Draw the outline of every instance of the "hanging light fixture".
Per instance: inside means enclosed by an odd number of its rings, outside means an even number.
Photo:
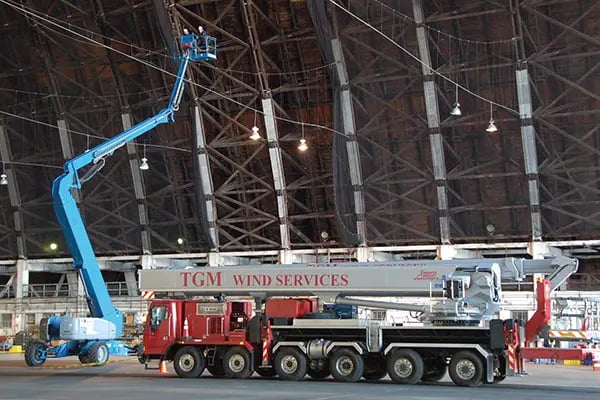
[[[252,134],[250,135],[250,139],[255,140],[255,141],[260,139],[261,137],[260,132],[259,134],[259,129],[256,124],[257,120],[257,113],[255,109],[254,124],[252,128],[251,127]]]
[[[148,163],[148,159],[146,157],[146,146],[144,143],[144,148],[143,152],[144,154],[140,164],[139,167],[140,170],[149,170],[150,168]]]
[[[2,174],[0,174],[0,185],[8,185],[8,181],[7,176],[5,172],[5,164],[3,160],[2,162]]]
[[[490,118],[488,127],[486,128],[486,132],[490,133],[494,133],[498,131],[498,129],[495,124],[493,117],[492,103],[490,101]]]
[[[456,84],[455,97],[455,102],[453,108],[450,112],[450,115],[453,116],[461,116],[462,114],[460,107],[460,105],[458,99],[458,84]]]
[[[302,122],[302,137],[299,141],[299,143],[298,150],[302,152],[306,151],[308,148],[308,146],[306,140],[304,136],[304,125]]]

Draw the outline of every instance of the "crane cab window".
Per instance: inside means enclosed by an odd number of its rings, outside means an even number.
[[[156,307],[152,308],[150,316],[151,316],[150,321],[150,328],[154,331],[159,327],[162,322],[168,318],[168,310],[166,306],[154,306]]]

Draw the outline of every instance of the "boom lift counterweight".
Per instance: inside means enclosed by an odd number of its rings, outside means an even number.
[[[30,366],[40,366],[50,357],[79,356],[80,361],[86,363],[103,363],[107,361],[110,354],[127,355],[131,350],[115,339],[121,337],[123,326],[123,315],[113,304],[110,297],[77,204],[72,192],[82,189],[83,185],[102,169],[106,159],[121,147],[160,125],[174,121],[174,114],[178,109],[183,94],[186,72],[190,61],[216,60],[216,38],[208,36],[200,44],[195,34],[186,34],[181,37],[182,55],[174,57],[180,64],[168,106],[156,115],[143,121],[87,151],[66,162],[63,174],[56,178],[53,184],[52,193],[55,213],[64,233],[68,247],[71,252],[75,268],[79,271],[86,293],[90,313],[90,317],[52,316],[41,321],[41,340],[33,342],[28,346],[25,355],[25,361]],[[49,348],[51,340],[66,340],[63,344]],[[88,168],[80,177],[81,169]]]

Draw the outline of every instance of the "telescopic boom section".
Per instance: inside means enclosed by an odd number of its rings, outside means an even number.
[[[75,268],[80,270],[83,282],[87,293],[91,316],[97,318],[102,318],[116,324],[116,338],[121,335],[123,322],[121,313],[112,303],[98,264],[94,251],[76,202],[72,192],[81,188],[84,183],[93,177],[104,165],[105,159],[112,155],[114,151],[161,124],[174,121],[174,112],[178,110],[184,87],[186,71],[190,60],[195,61],[210,59],[215,59],[215,54],[211,53],[205,57],[198,57],[197,49],[193,47],[185,47],[182,56],[177,58],[180,62],[179,68],[170,101],[167,107],[154,116],[147,119],[65,163],[63,174],[56,178],[53,184],[52,193],[54,208],[58,221],[62,228],[70,251],[73,257]],[[78,174],[81,169],[89,166],[88,170],[81,178]]]

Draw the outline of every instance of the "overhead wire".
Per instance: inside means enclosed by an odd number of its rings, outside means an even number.
[[[350,16],[368,27],[390,42],[411,58],[418,62],[420,64],[428,69],[435,75],[452,84],[457,86],[465,92],[485,102],[503,109],[514,115],[518,115],[518,112],[509,107],[480,95],[441,73],[415,55],[407,49],[402,46],[370,23],[346,8],[336,2],[336,0],[329,0],[329,2],[346,13]]]
[[[17,11],[46,22],[61,29],[72,33],[78,37],[96,45],[110,50],[165,74],[172,77],[176,77],[176,74],[161,68],[149,62],[134,56],[128,54],[120,50],[97,41],[69,28],[55,22],[47,18],[45,14],[42,14],[27,8],[22,5],[6,0],[0,0],[1,3],[11,6]],[[240,106],[244,108],[264,115],[264,111],[253,108],[228,96],[223,94],[208,87],[185,78],[186,83],[203,89],[215,95]],[[348,135],[327,126],[304,122],[304,126],[308,126],[324,130],[347,137]],[[279,116],[273,116],[274,119],[290,123],[301,126],[302,122]]]

